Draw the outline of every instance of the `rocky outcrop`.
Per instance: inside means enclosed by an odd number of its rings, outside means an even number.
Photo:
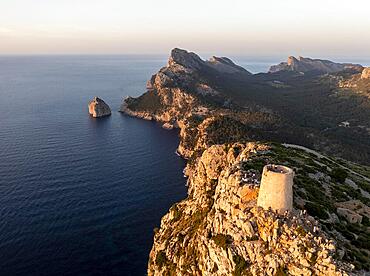
[[[206,63],[211,67],[222,73],[231,73],[229,74],[237,73],[241,73],[252,74],[242,67],[235,64],[233,61],[226,57],[220,57],[212,56]]]
[[[88,104],[89,114],[91,115],[95,118],[107,116],[111,115],[111,110],[109,106],[101,99],[97,97],[93,97],[95,98]]]
[[[250,128],[275,128],[278,124],[277,115],[257,107],[253,110],[240,107],[225,95],[225,91],[220,91],[215,82],[219,77],[220,73],[232,76],[239,73],[246,77],[251,75],[248,71],[237,65],[227,58],[212,57],[209,61],[204,61],[194,53],[176,48],[172,50],[166,67],[161,68],[157,74],[153,75],[147,84],[147,92],[137,98],[127,97],[119,110],[131,116],[160,122],[166,127],[171,126],[180,128],[180,143],[178,151],[184,158],[190,158],[195,151],[200,152],[208,146],[216,143],[233,142],[246,139],[249,131],[245,124],[249,124]]]
[[[365,67],[367,68],[364,68],[361,74],[361,79],[370,79],[370,67]]]
[[[293,56],[289,56],[287,62],[283,62],[277,65],[270,66],[269,73],[275,73],[281,71],[292,71],[301,73],[314,72],[322,74],[331,73],[352,69],[352,70],[361,71],[363,67],[359,64],[343,63],[336,63],[328,60],[314,59],[301,57],[301,56],[297,58]]]
[[[337,76],[338,80],[338,85],[340,88],[349,89],[357,94],[370,98],[370,69],[369,67],[362,69],[362,72],[355,74],[351,74],[349,75],[345,74]]]
[[[251,75],[235,66],[225,58],[213,58],[209,61],[204,61],[195,54],[175,48],[171,53],[167,66],[160,69],[147,83],[147,92],[137,98],[126,97],[120,110],[129,115],[160,122],[164,128],[180,127],[180,143],[177,152],[188,160],[185,172],[188,177],[188,198],[172,207],[162,220],[160,229],[157,228],[148,268],[149,275],[322,275],[338,275],[350,273],[351,267],[348,263],[354,264],[357,269],[370,269],[366,227],[368,219],[366,212],[351,210],[362,217],[361,224],[348,223],[346,217],[341,215],[339,208],[352,208],[335,204],[358,199],[364,204],[368,204],[366,186],[361,178],[351,174],[346,178],[356,183],[349,187],[338,180],[336,162],[323,156],[319,158],[274,144],[246,143],[257,140],[269,140],[276,135],[284,134],[285,140],[296,134],[297,128],[287,125],[280,116],[270,109],[258,104],[248,104],[235,101],[234,95],[254,95],[248,103],[259,97],[266,98],[263,93],[272,89],[276,98],[280,88],[272,88],[270,83],[278,78],[279,74],[263,74]],[[262,168],[265,164],[281,164],[293,169],[295,174],[293,190],[293,211],[281,214],[256,207]],[[284,89],[296,91],[294,87],[301,84],[301,77],[311,81],[309,74],[301,74],[298,81],[295,74],[280,74],[287,85]],[[314,76],[315,86],[326,76]],[[284,107],[287,100],[285,96],[281,103]]]
[[[205,150],[197,162],[187,167],[186,172],[189,177],[188,184],[188,198],[173,206],[162,219],[160,228],[156,232],[149,260],[148,275],[347,275],[352,274],[353,266],[338,259],[338,250],[335,243],[322,229],[319,222],[305,212],[296,210],[282,214],[256,206],[256,199],[259,192],[260,170],[253,165],[263,160],[267,163],[275,150],[269,145],[256,143],[236,144],[229,145],[215,145]]]

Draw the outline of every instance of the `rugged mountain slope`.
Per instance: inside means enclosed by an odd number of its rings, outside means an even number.
[[[282,141],[308,146],[339,155],[368,161],[370,157],[370,140],[366,129],[344,128],[337,125],[351,115],[356,123],[369,127],[370,102],[351,91],[343,91],[338,86],[339,75],[355,76],[358,72],[349,70],[337,73],[322,75],[301,74],[293,71],[282,71],[272,74],[250,74],[224,58],[204,62],[196,54],[174,48],[166,66],[151,78],[147,85],[147,92],[137,98],[126,98],[120,110],[130,115],[163,123],[165,128],[180,127],[179,153],[189,161],[186,170],[189,188],[188,198],[172,207],[169,213],[163,217],[160,228],[156,232],[148,269],[149,275],[316,275],[339,275],[352,274],[362,269],[369,270],[369,240],[370,168],[340,159],[329,158],[309,150],[302,150],[297,146],[266,143],[247,143],[258,140]],[[295,213],[282,216],[270,211],[263,211],[255,206],[262,166],[269,163],[286,164],[296,172],[294,191]],[[298,210],[307,210],[308,214],[302,213]]]
[[[202,141],[208,141],[208,147],[212,143],[232,142],[251,139],[293,143],[299,144],[348,159],[370,163],[370,99],[356,92],[354,88],[349,88],[344,91],[338,85],[338,74],[345,74],[349,78],[358,75],[357,70],[348,70],[323,76],[315,74],[301,74],[294,71],[282,71],[272,74],[260,74],[252,75],[226,58],[213,58],[209,61],[204,61],[195,54],[175,48],[171,53],[167,66],[164,67],[148,81],[147,92],[138,98],[126,98],[120,110],[131,115],[163,122],[168,127],[180,127],[182,136],[179,152],[189,159],[195,149],[201,149]],[[229,125],[236,125],[231,135],[219,136],[220,132],[230,130]],[[350,127],[341,127],[343,121],[350,121]],[[203,139],[207,136],[215,139]]]
[[[369,204],[370,200],[369,193],[370,183],[357,173],[339,166],[335,160],[298,149],[286,147],[276,144],[248,143],[237,143],[212,146],[205,151],[197,161],[189,162],[186,172],[189,177],[188,184],[188,198],[173,206],[162,219],[160,228],[155,231],[154,243],[150,256],[148,275],[344,275],[357,273],[349,263],[355,264],[356,268],[369,270],[370,259]],[[268,163],[283,164],[294,168],[296,174],[294,188],[295,212],[283,215],[256,207],[260,178],[263,165]],[[361,218],[361,223],[353,224],[351,218],[357,216]]]
[[[281,71],[293,71],[301,73],[314,72],[323,74],[328,73],[332,73],[350,69],[360,71],[364,68],[359,64],[343,63],[337,63],[327,60],[315,59],[300,57],[296,58],[292,56],[289,56],[287,62],[283,62],[277,65],[270,66],[269,73],[275,73]]]
[[[347,89],[354,91],[358,94],[370,98],[370,68],[368,67],[364,68],[362,72],[355,74],[350,75],[346,74],[337,74],[338,82],[340,88]]]

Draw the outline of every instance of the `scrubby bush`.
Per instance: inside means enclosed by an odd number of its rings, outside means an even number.
[[[233,258],[233,260],[235,264],[235,269],[233,273],[233,276],[239,276],[243,275],[243,272],[247,269],[249,264],[248,263],[243,257],[238,255],[234,255]]]
[[[347,171],[344,169],[338,167],[336,168],[335,168],[331,171],[330,176],[335,180],[340,183],[344,183],[344,182],[348,175]]]
[[[231,243],[232,241],[232,237],[230,235],[218,234],[214,236],[213,235],[212,239],[216,244],[218,246],[222,248],[226,249],[227,245]]]

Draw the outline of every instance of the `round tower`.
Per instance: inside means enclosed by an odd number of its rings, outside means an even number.
[[[293,185],[294,171],[290,168],[284,166],[271,164],[264,167],[261,181],[259,193],[257,201],[257,206],[263,207],[264,209],[268,209],[269,207],[273,210],[283,213],[288,210],[291,211],[293,206],[293,192],[292,187]]]

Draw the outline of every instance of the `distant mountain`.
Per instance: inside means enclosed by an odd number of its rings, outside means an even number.
[[[199,56],[194,53],[184,50],[177,48],[175,48],[171,51],[171,55],[168,62],[169,67],[179,65],[189,69],[193,69],[197,70],[204,69],[206,70],[211,68],[219,72],[224,73],[241,73],[252,74],[242,67],[237,65],[231,60],[225,57],[219,57],[213,56],[207,61],[203,61]]]
[[[287,62],[281,62],[280,64],[271,66],[268,73],[275,73],[281,71],[291,71],[303,73],[312,72],[321,73],[323,74],[328,73],[332,73],[341,71],[346,70],[355,70],[359,72],[364,68],[360,64],[345,63],[337,63],[327,60],[316,59],[306,58],[299,56],[297,59],[293,56],[289,56]]]

